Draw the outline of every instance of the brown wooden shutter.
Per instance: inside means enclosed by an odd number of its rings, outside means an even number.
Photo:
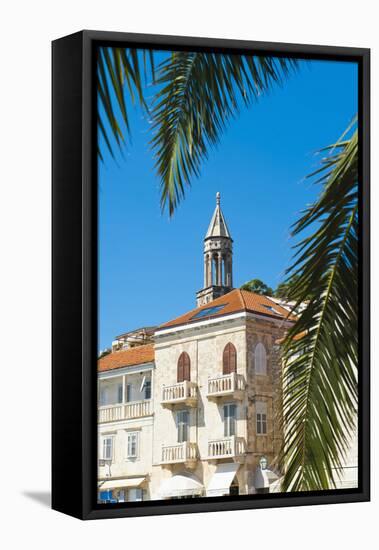
[[[237,357],[236,350],[233,344],[229,343],[225,346],[223,354],[223,374],[226,375],[236,371],[237,361]]]
[[[184,361],[183,376],[184,380],[190,381],[191,377],[190,376],[190,358],[188,354],[186,353],[184,353]]]
[[[177,382],[190,381],[190,359],[189,355],[185,352],[183,352],[180,356],[178,361],[177,370]]]

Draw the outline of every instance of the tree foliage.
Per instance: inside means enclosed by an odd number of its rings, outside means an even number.
[[[356,129],[351,137],[325,149],[326,154],[318,171],[310,176],[323,188],[319,199],[305,210],[293,229],[293,235],[298,236],[312,229],[311,234],[305,237],[296,245],[294,263],[288,271],[288,298],[298,306],[310,296],[307,306],[295,324],[289,331],[284,343],[283,418],[285,435],[281,458],[285,469],[282,491],[325,489],[334,487],[354,430],[357,410],[358,320],[358,138]]]
[[[114,158],[114,148],[111,141],[114,140],[121,151],[126,142],[126,138],[131,136],[131,131],[127,106],[129,97],[133,104],[138,101],[142,108],[147,112],[148,106],[144,96],[144,80],[154,80],[155,65],[152,51],[142,49],[142,55],[135,49],[101,47],[98,52],[97,67],[98,117],[98,129],[110,153]],[[106,117],[110,131],[104,123],[103,117]],[[102,159],[102,151],[98,147],[98,154]]]
[[[265,284],[264,282],[259,279],[253,279],[243,284],[240,288],[243,290],[248,290],[248,291],[267,296],[273,296],[273,289]]]

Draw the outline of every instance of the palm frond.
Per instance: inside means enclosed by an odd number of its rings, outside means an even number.
[[[147,111],[147,105],[144,96],[143,74],[146,79],[154,79],[154,59],[152,51],[120,48],[101,47],[98,52],[97,65],[97,85],[99,105],[98,112],[98,128],[110,153],[114,158],[114,148],[111,141],[115,141],[120,150],[126,141],[126,137],[130,137],[131,132],[127,107],[127,94],[133,104],[138,100],[141,106]],[[104,123],[104,117],[108,124]]]
[[[157,68],[156,81],[159,87],[152,110],[154,136],[151,143],[156,155],[156,167],[161,180],[161,208],[167,207],[171,216],[185,193],[185,186],[190,184],[193,177],[199,176],[201,162],[208,157],[209,148],[216,145],[229,120],[237,115],[241,105],[248,105],[274,86],[282,83],[285,79],[297,66],[296,60],[259,56],[250,56],[189,52],[173,52],[171,56],[163,61]]]
[[[296,302],[295,308],[307,300],[307,306],[288,333],[283,346],[284,365],[283,380],[283,418],[284,440],[281,459],[285,470],[282,491],[318,490],[334,488],[349,444],[357,413],[358,316],[358,137],[356,129],[352,137],[327,148],[328,155],[323,159],[321,168],[310,176],[324,188],[315,204],[307,208],[293,228],[293,235],[297,236],[307,229],[311,234],[301,240],[297,246],[293,265],[288,271],[288,299]]]

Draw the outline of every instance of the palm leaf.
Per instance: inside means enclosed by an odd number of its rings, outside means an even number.
[[[294,264],[288,271],[288,299],[296,302],[295,308],[307,300],[307,306],[286,337],[283,347],[284,364],[283,381],[283,418],[284,440],[281,457],[285,472],[282,487],[282,491],[316,490],[329,489],[335,486],[349,445],[357,414],[358,304],[358,137],[356,129],[351,138],[329,147],[320,169],[310,176],[324,188],[315,204],[307,208],[293,229],[293,235],[297,236],[306,230],[312,232],[296,246]]]
[[[248,105],[262,94],[270,90],[273,85],[281,84],[291,71],[297,67],[296,60],[260,56],[256,57],[237,55],[188,52],[175,52],[158,66],[156,80],[159,87],[152,110],[154,136],[151,143],[156,155],[156,167],[161,180],[161,208],[167,207],[171,216],[185,193],[185,186],[190,184],[193,177],[199,176],[201,162],[208,157],[208,148],[217,144],[230,119],[237,115],[241,105]]]
[[[127,96],[133,104],[138,100],[143,109],[147,111],[147,106],[144,96],[143,75],[146,79],[154,79],[154,63],[153,52],[145,50],[128,49],[101,47],[98,52],[97,65],[97,72],[98,76],[97,83],[99,105],[98,112],[98,128],[110,153],[114,158],[114,149],[112,144],[114,140],[120,149],[126,143],[126,137],[130,138],[131,132],[127,107]],[[108,124],[104,123],[104,117]]]

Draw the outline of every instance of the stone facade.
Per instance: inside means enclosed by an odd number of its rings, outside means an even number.
[[[160,488],[165,480],[180,475],[193,477],[202,485],[204,497],[209,485],[220,464],[237,464],[233,486],[239,494],[252,494],[256,492],[255,474],[262,458],[266,459],[268,467],[278,474],[275,460],[281,441],[277,414],[280,409],[280,366],[275,341],[283,336],[285,329],[281,320],[266,320],[245,312],[205,321],[188,326],[157,330],[155,334],[155,366],[151,373],[153,379],[150,410],[151,416],[100,424],[99,437],[112,433],[115,438],[115,453],[111,469],[111,478],[127,476],[130,484],[133,477],[143,476],[144,498],[157,499],[162,498]],[[126,458],[127,434],[137,430],[141,432],[139,456],[132,460]],[[223,376],[223,354],[226,346],[232,343],[236,352],[236,372]],[[178,383],[178,361],[183,351],[188,354],[190,361],[190,381]],[[235,426],[232,436],[225,435],[225,407],[229,405],[235,405]],[[185,443],[179,441],[178,415],[183,411],[188,415],[188,432]],[[255,351],[258,343],[263,344],[266,356],[264,371],[257,375]],[[184,395],[169,394],[184,384],[190,385],[193,393],[187,400]],[[263,434],[257,434],[257,412],[265,415]],[[217,385],[230,379],[238,382],[226,389]],[[106,464],[99,469],[99,479],[107,480]]]

